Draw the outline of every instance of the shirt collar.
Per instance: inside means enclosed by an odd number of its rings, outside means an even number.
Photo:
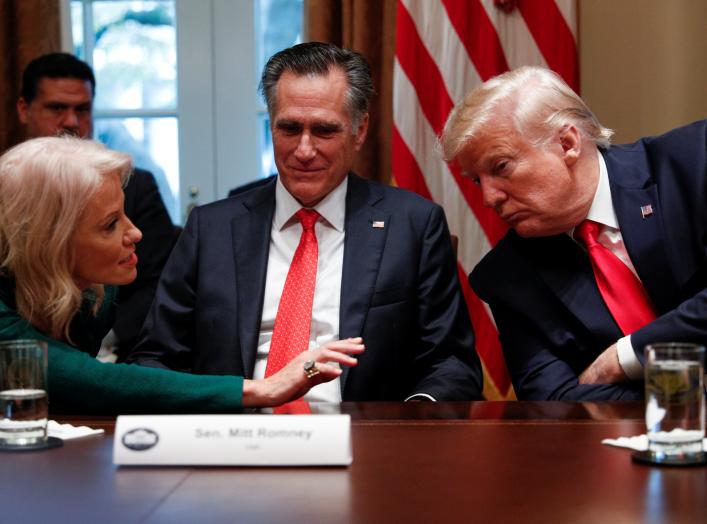
[[[335,229],[340,232],[344,231],[346,197],[348,184],[348,175],[342,182],[316,205],[313,208],[319,213],[321,217]],[[274,225],[279,231],[292,224],[295,213],[303,207],[287,190],[278,176],[276,187],[276,203],[274,219]]]
[[[613,206],[607,168],[603,156],[597,148],[598,163],[599,167],[599,180],[594,198],[586,219],[611,227],[615,229],[619,229],[618,221]]]

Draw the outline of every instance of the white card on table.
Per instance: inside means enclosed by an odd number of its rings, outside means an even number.
[[[224,465],[253,466],[335,466],[348,465],[352,463],[350,415],[122,415],[117,418],[115,429],[113,462],[117,465],[190,465],[219,466]]]

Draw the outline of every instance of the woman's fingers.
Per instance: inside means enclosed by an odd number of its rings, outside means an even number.
[[[347,339],[331,342],[307,354],[306,360],[311,360],[316,363],[333,362],[348,366],[354,366],[358,363],[357,359],[351,356],[361,354],[365,349],[361,337]]]
[[[357,338],[340,340],[327,343],[319,348],[317,350],[324,351],[337,352],[351,354],[360,354],[366,349],[362,339],[359,337]]]
[[[315,362],[322,362],[320,363],[331,362],[336,362],[345,365],[350,366],[354,366],[359,362],[356,358],[345,353],[323,349],[320,353]]]
[[[330,365],[326,364],[320,362],[315,364],[318,370],[319,370],[319,374],[312,377],[317,383],[326,382],[334,379],[341,375],[343,371],[340,367]]]
[[[365,348],[362,337],[354,337],[356,338],[351,338],[334,341],[328,343],[322,346],[322,348],[326,348],[338,350],[343,351],[354,351],[366,349]]]

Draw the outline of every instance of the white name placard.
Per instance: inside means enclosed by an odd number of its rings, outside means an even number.
[[[350,465],[352,458],[349,415],[124,415],[117,418],[115,430],[113,460],[115,465],[230,465],[253,466],[293,466]]]

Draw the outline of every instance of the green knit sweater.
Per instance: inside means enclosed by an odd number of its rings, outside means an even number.
[[[0,340],[39,339],[48,341],[48,393],[51,412],[65,414],[76,413],[85,414],[156,413],[218,413],[238,411],[242,405],[243,377],[196,375],[135,365],[102,363],[95,359],[102,337],[109,331],[112,321],[116,288],[106,285],[106,296],[100,311],[94,316],[89,312],[90,304],[86,304],[71,323],[71,337],[76,347],[47,337],[18,315],[15,309],[14,284],[12,280],[0,276]]]

